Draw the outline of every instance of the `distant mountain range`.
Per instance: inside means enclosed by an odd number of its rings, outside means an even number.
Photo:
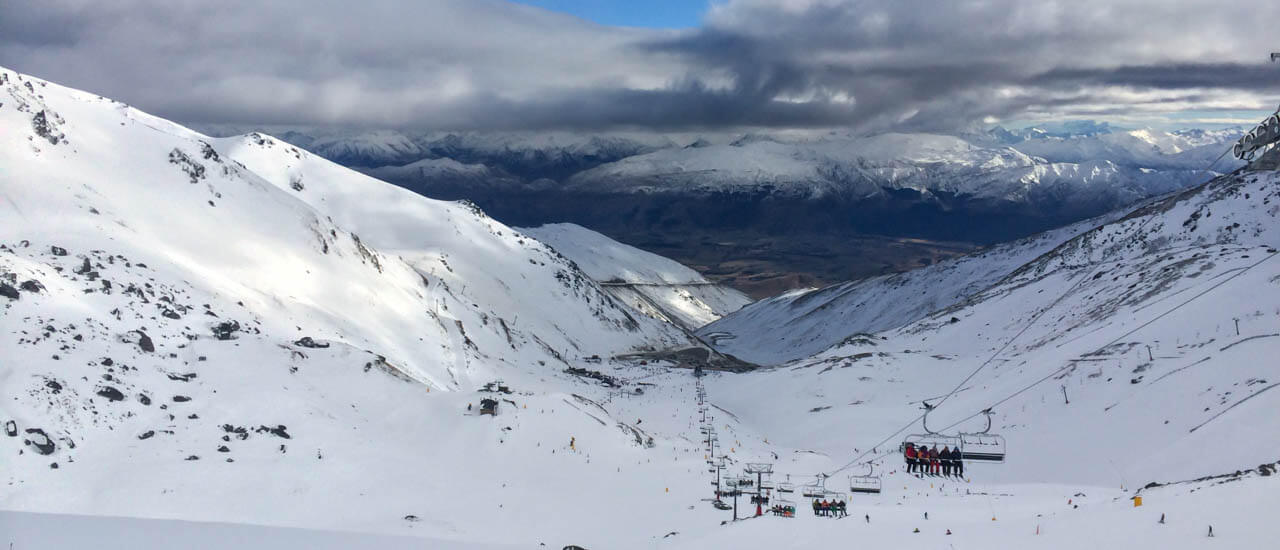
[[[805,131],[716,134],[423,133],[383,131],[353,133],[272,129],[281,138],[337,162],[435,199],[469,199],[502,222],[526,227],[568,221],[699,267],[718,280],[762,296],[809,282],[830,283],[925,265],[954,250],[956,244],[985,245],[1015,239],[1085,219],[1137,201],[1199,183],[1239,165],[1232,158],[1218,159],[1240,133],[1240,129],[1167,131],[1119,128],[1095,121],[1074,121],[1045,127],[980,129],[955,135],[891,133],[866,136],[836,131]],[[759,251],[762,266],[728,268],[720,258],[727,255],[697,242],[728,243],[756,251],[768,239],[769,251]],[[834,238],[815,252],[777,244],[780,237],[806,245]],[[906,250],[898,244],[903,238],[940,244]],[[834,260],[817,269],[803,260],[815,253]],[[839,244],[857,238],[856,251]],[[741,247],[732,256],[743,258]]]

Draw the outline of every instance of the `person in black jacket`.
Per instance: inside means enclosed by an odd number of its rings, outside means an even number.
[[[939,459],[941,467],[942,475],[949,476],[951,469],[951,452],[948,446],[944,446],[939,453]]]
[[[964,474],[963,458],[963,454],[960,448],[958,448],[952,451],[953,474],[958,477],[963,478]]]

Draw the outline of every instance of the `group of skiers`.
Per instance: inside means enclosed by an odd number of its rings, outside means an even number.
[[[847,507],[845,501],[829,500],[831,501],[814,499],[812,504],[814,513],[818,516],[841,517],[847,516]]]
[[[945,445],[940,451],[936,445],[929,447],[922,445],[917,447],[912,443],[906,443],[904,453],[908,473],[922,474],[933,476],[941,475],[963,477],[964,471],[962,451],[958,448],[954,450]]]

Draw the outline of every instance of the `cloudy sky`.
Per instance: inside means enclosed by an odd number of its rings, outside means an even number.
[[[0,3],[0,65],[121,100],[164,117],[191,124],[297,125],[454,130],[579,130],[640,129],[660,131],[813,128],[947,130],[975,125],[1088,117],[1127,126],[1193,126],[1251,122],[1274,109],[1280,98],[1280,64],[1267,63],[1268,52],[1280,50],[1274,28],[1280,17],[1280,2],[1269,0],[1052,0],[725,0],[721,1],[493,0],[223,0],[198,2],[178,0],[7,0]]]

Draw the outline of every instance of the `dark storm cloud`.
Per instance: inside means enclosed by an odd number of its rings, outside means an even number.
[[[610,28],[539,9],[492,0],[343,2],[332,0],[247,1],[47,0],[0,2],[0,64],[125,101],[167,117],[193,123],[285,124],[466,129],[702,129],[827,127],[949,129],[983,120],[1046,114],[1137,113],[1192,109],[1257,108],[1279,89],[1280,67],[1265,66],[1270,21],[1280,20],[1280,3],[1222,5],[1204,0],[1157,3],[1134,0],[1056,2],[986,1],[733,0],[713,5],[700,29],[679,31]]]
[[[1151,66],[1129,66],[1099,69],[1056,69],[1036,76],[1031,82],[1041,85],[1071,84],[1084,85],[1128,86],[1146,89],[1167,89],[1220,88],[1259,92],[1272,92],[1280,90],[1280,71],[1277,67],[1257,64],[1224,63],[1214,64],[1198,63],[1194,64],[1175,64]]]

